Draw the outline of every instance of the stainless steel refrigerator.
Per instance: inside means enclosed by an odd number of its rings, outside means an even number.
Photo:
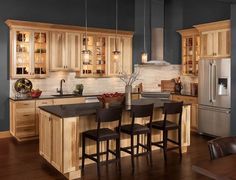
[[[214,136],[228,136],[230,133],[230,120],[231,100],[230,95],[231,97],[231,75],[230,71],[231,61],[228,57],[224,59],[203,59],[199,61],[199,82],[198,93],[199,91],[198,102],[199,105],[198,110],[198,123],[199,133],[202,133]]]

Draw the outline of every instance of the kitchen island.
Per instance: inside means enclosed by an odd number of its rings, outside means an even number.
[[[39,132],[39,143],[40,141],[39,151],[40,155],[59,171],[69,179],[75,179],[81,177],[80,167],[81,165],[81,148],[82,146],[81,133],[91,129],[96,129],[96,124],[95,120],[96,114],[96,109],[101,107],[101,103],[83,103],[79,104],[46,106],[40,107]],[[185,104],[183,108],[182,125],[182,147],[183,153],[187,152],[187,148],[190,144],[190,105]],[[147,104],[154,103],[154,121],[162,119],[162,108],[165,102],[171,102],[170,100],[150,99],[141,99],[137,100],[133,100],[131,104]],[[131,122],[129,110],[131,108],[125,106],[123,111],[122,120],[122,124],[130,124]],[[90,153],[94,153],[96,149],[96,145],[94,141],[89,141],[86,145],[86,152]],[[121,146],[128,146],[130,143],[130,138],[127,136],[122,134],[121,139]],[[153,131],[152,140],[155,141],[162,139],[162,135],[160,131]],[[116,121],[111,123],[105,123],[103,127],[113,128],[117,126]],[[178,137],[176,132],[170,132],[169,136],[174,139]],[[105,151],[106,146],[105,142],[101,144],[101,151]],[[146,118],[136,120],[142,123],[146,123]],[[176,121],[178,116],[171,116],[170,120]],[[110,144],[110,148],[115,149],[115,142]],[[85,164],[95,163],[86,159]],[[144,142],[146,138],[143,137],[139,139]],[[128,155],[121,153],[122,157]],[[105,157],[101,157],[101,160],[105,160]],[[110,159],[115,158],[110,156]]]

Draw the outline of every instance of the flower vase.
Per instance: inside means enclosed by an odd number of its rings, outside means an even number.
[[[125,88],[125,105],[130,106],[131,106],[132,96],[132,85],[126,85]]]

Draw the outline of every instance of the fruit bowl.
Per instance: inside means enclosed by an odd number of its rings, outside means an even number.
[[[104,104],[103,105],[104,107],[106,103],[111,104],[119,104],[121,105],[124,101],[124,97],[125,97],[123,93],[119,93],[118,92],[114,93],[105,93],[97,97],[100,102]]]
[[[41,96],[42,91],[38,89],[37,90],[33,90],[33,88],[30,93],[30,96],[33,98],[37,98]]]

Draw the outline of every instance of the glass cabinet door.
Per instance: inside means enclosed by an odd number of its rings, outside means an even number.
[[[37,75],[46,75],[47,73],[47,60],[48,50],[47,46],[48,36],[46,32],[34,32],[34,64],[33,62],[34,68],[34,74]]]
[[[113,51],[115,51],[115,37],[109,37],[109,54],[108,52],[109,58],[109,75],[118,75],[122,70],[122,60],[123,62],[122,55],[122,48],[121,39],[119,38],[117,38],[117,50],[120,51],[120,54],[117,59],[114,58]]]
[[[94,45],[95,43],[94,60],[94,74],[97,76],[102,76],[108,73],[106,71],[107,57],[107,52],[106,47],[107,41],[105,37],[101,37],[97,36],[95,38]]]
[[[90,53],[89,58],[89,60],[88,61],[83,58],[83,54],[81,52],[81,64],[82,68],[81,75],[84,76],[92,76],[93,74],[94,55],[94,37],[90,35],[88,37],[87,35],[87,40],[85,34],[83,34],[82,39],[82,51],[86,49],[86,39],[87,41],[87,51],[88,49]]]
[[[29,31],[25,31],[17,30],[15,33],[15,43],[16,41],[15,48],[15,58],[14,56],[15,61],[15,65],[14,69],[15,73],[16,76],[25,75],[31,75],[32,71],[31,73],[31,47],[30,43],[31,35],[32,33]]]
[[[183,38],[182,53],[182,68],[183,74],[194,74],[194,51],[193,53],[194,49],[194,40],[193,36],[188,36],[190,37],[185,37]]]
[[[50,68],[52,71],[55,70],[64,70],[66,68],[65,61],[65,33],[61,32],[51,32],[50,39]]]

